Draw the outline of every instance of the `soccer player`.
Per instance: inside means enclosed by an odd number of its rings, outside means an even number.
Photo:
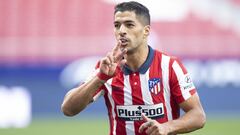
[[[203,127],[206,121],[205,114],[200,102],[198,94],[190,77],[183,65],[176,57],[173,57],[154,49],[148,45],[147,41],[150,31],[150,18],[149,11],[146,7],[139,3],[133,2],[124,2],[115,6],[114,19],[114,31],[117,42],[112,51],[99,61],[93,74],[86,82],[68,92],[65,97],[62,106],[63,113],[68,116],[74,116],[80,112],[90,103],[96,101],[99,96],[103,95],[108,110],[110,125],[110,135],[162,135],[186,133],[196,130]],[[186,113],[180,116],[180,108]]]

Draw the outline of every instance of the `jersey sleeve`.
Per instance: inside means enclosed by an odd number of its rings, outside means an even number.
[[[189,74],[186,69],[183,65],[178,59],[175,58],[170,61],[172,61],[170,67],[171,65],[170,74],[170,81],[169,79],[170,85],[171,93],[173,96],[175,101],[179,104],[191,97],[192,95],[196,93],[196,89]]]
[[[102,85],[102,86],[98,88],[93,97],[93,102],[94,102],[98,99],[103,95],[104,95],[106,87],[104,86],[106,85]],[[96,65],[94,70],[93,71],[87,78],[84,82],[84,83],[87,82],[97,75],[98,71],[99,73],[99,67],[100,63],[99,61]]]

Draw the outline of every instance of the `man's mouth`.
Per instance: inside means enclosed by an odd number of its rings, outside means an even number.
[[[128,39],[126,38],[120,38],[121,44],[121,45],[126,46],[128,43]]]

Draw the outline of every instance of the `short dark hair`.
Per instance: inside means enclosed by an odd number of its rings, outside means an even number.
[[[139,3],[134,1],[129,1],[131,2],[123,2],[116,5],[114,9],[115,9],[114,14],[116,14],[116,12],[121,11],[119,12],[130,11],[134,11],[136,15],[142,17],[143,19],[143,24],[146,25],[150,25],[150,16],[148,8],[143,5]]]

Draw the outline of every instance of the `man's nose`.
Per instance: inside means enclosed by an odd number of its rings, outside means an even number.
[[[119,33],[121,36],[126,35],[126,27],[123,25],[122,24],[119,30]]]

